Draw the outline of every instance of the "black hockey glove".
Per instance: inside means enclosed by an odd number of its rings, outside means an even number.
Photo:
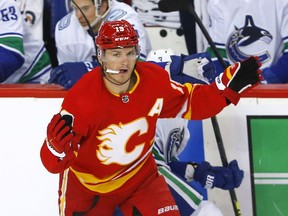
[[[262,79],[261,76],[261,72],[260,68],[262,63],[258,62],[258,57],[250,57],[242,62],[238,62],[230,66],[222,73],[217,77],[216,78],[216,84],[219,90],[223,90],[227,87],[238,93],[240,93],[246,89],[247,88],[257,83]]]

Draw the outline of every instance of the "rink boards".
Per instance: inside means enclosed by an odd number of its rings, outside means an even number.
[[[237,159],[240,167],[244,170],[245,176],[242,184],[236,191],[242,213],[246,216],[255,215],[259,216],[266,215],[286,215],[288,210],[285,204],[288,188],[288,161],[287,157],[288,147],[288,135],[287,131],[288,121],[288,85],[277,85],[256,88],[248,93],[242,98],[237,106],[232,105],[226,108],[217,116],[228,160]],[[0,120],[1,136],[0,171],[2,177],[0,183],[0,202],[3,203],[1,211],[4,215],[39,215],[46,216],[57,215],[57,198],[58,176],[48,173],[42,165],[39,154],[40,148],[45,137],[46,127],[52,115],[59,111],[60,105],[66,92],[60,86],[36,85],[0,85]],[[203,144],[203,151],[205,159],[216,165],[221,165],[219,153],[210,119],[206,119],[201,123],[197,122],[197,126],[190,124],[191,132],[195,134],[194,141]],[[226,215],[234,215],[228,191],[214,189],[208,192],[208,198],[216,203]],[[202,127],[203,137],[194,131]]]

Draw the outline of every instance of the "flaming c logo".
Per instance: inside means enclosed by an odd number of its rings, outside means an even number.
[[[137,120],[126,124],[119,123],[119,125],[110,125],[106,128],[100,131],[99,130],[100,136],[96,137],[101,141],[102,141],[96,153],[97,158],[103,163],[101,164],[109,165],[114,163],[122,165],[127,165],[134,161],[140,156],[142,152],[144,147],[144,143],[140,143],[131,151],[127,152],[126,146],[131,136],[139,132],[139,136],[147,133],[148,129],[148,124],[145,118],[141,118]]]

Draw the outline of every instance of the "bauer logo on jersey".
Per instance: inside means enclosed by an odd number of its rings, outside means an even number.
[[[235,29],[231,34],[228,39],[226,46],[227,52],[230,58],[233,62],[243,61],[244,60],[250,56],[258,56],[260,61],[263,63],[267,61],[271,58],[269,52],[266,50],[261,50],[257,51],[257,50],[253,53],[245,53],[245,48],[251,46],[255,47],[258,43],[262,43],[269,44],[273,38],[271,34],[266,30],[255,25],[253,19],[252,15],[247,15],[245,18],[245,23],[244,27],[240,28],[235,27]]]
[[[148,132],[148,126],[146,118],[141,118],[137,120],[126,124],[119,123],[119,125],[114,124],[109,126],[103,130],[99,131],[100,136],[96,137],[101,141],[99,148],[96,152],[96,156],[103,164],[107,165],[114,164],[112,163],[123,165],[127,165],[133,162],[138,159],[141,154],[142,154],[145,143],[140,143],[132,149],[128,151],[127,148],[127,144],[132,136],[136,134],[140,136]]]

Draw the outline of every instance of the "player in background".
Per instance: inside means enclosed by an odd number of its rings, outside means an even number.
[[[155,135],[156,123],[159,118],[169,118],[204,119],[215,115],[232,102],[235,106],[239,101],[241,92],[259,82],[261,75],[257,58],[251,57],[228,68],[211,85],[194,85],[190,83],[181,84],[170,80],[169,76],[165,70],[155,64],[138,61],[139,54],[138,37],[132,25],[124,20],[104,23],[99,31],[96,41],[98,49],[98,59],[101,65],[83,76],[67,93],[63,101],[60,113],[54,115],[47,127],[47,136],[41,148],[41,157],[43,165],[52,173],[60,173],[59,198],[59,209],[60,215],[86,214],[112,215],[116,206],[120,207],[124,215],[179,215],[178,208],[165,182],[164,178],[159,175],[152,153],[153,142]]]
[[[96,49],[94,41],[99,29],[103,22],[115,20],[124,19],[130,22],[136,30],[139,38],[139,43],[141,47],[140,59],[145,60],[147,55],[151,50],[151,45],[150,40],[146,31],[136,12],[127,4],[113,0],[74,0],[70,1],[74,10],[57,22],[55,29],[55,38],[58,62],[59,66],[53,69],[49,83],[59,84],[67,89],[71,88],[82,76],[84,74],[99,65],[96,58]]]
[[[215,43],[221,55],[229,66],[235,62],[241,61],[251,55],[258,56],[262,64],[264,83],[288,83],[288,24],[288,1],[278,0],[265,1],[259,0],[241,0],[237,1],[221,0],[207,0],[206,7],[199,7],[206,1],[194,0],[195,7],[204,9],[201,17],[205,17],[205,13],[209,15],[207,20],[211,21],[206,27],[212,39]],[[219,74],[223,70],[215,56],[212,56]],[[209,46],[208,51],[212,54],[214,53]],[[204,34],[200,32],[199,36]]]
[[[124,19],[131,23],[136,30],[139,37],[139,44],[141,47],[140,58],[144,60],[151,49],[151,45],[147,33],[136,12],[127,4],[113,0],[73,0],[72,3],[73,11],[68,14],[59,21],[58,22],[55,29],[55,38],[57,51],[58,63],[60,65],[66,62],[91,62],[96,63],[92,67],[97,65],[96,56],[95,37],[98,33],[99,28],[103,22]],[[92,29],[88,28],[90,24]]]
[[[181,216],[200,215],[204,214],[204,212],[210,216],[218,216],[223,215],[220,210],[215,204],[208,200],[203,200],[202,190],[196,182],[200,183],[202,187],[209,189],[216,188],[227,190],[233,189],[239,187],[243,179],[244,175],[243,170],[239,169],[238,164],[236,160],[231,161],[227,167],[219,166],[216,167],[211,165],[206,161],[201,161],[197,163],[190,161],[181,161],[177,158],[185,148],[190,137],[190,133],[188,127],[188,120],[180,118],[176,118],[172,119],[159,119],[157,123],[155,140],[153,150],[153,154],[160,173],[164,176],[179,209]]]
[[[81,9],[91,26],[96,26],[92,29],[96,29],[96,34],[102,21],[100,20],[98,24],[93,24],[95,17],[95,7],[93,7],[93,1],[89,0],[74,1],[74,11],[70,13],[59,21],[56,27],[56,32],[55,34],[58,52],[59,66],[53,69],[49,82],[61,85],[67,89],[69,89],[86,73],[99,64],[95,59],[96,49],[91,37],[88,33],[89,29],[84,17],[79,10]],[[129,5],[115,1],[108,1],[104,0],[99,3],[95,3],[95,5],[101,6],[106,8],[107,4],[110,5],[103,16],[104,20],[111,20],[116,17],[120,19],[122,18],[128,20],[133,19],[132,24],[139,36],[140,54],[140,59],[145,60],[151,48],[150,41],[143,25],[138,18],[138,14]],[[201,64],[205,68],[205,72],[202,77],[206,77],[206,81],[203,83],[207,83],[207,80],[212,81],[216,77],[213,70],[207,69],[212,67],[212,62],[207,60],[209,58],[209,54],[205,53],[200,53],[190,56],[173,54],[171,66],[171,74],[173,79],[180,82],[185,75],[191,77],[189,67],[195,67],[196,64]],[[72,37],[67,38],[67,35],[75,35]],[[189,81],[194,82],[193,78]],[[116,13],[120,16],[115,16]]]
[[[47,83],[50,77],[51,65],[49,56],[44,46],[44,42],[39,40],[32,39],[31,35],[28,32],[28,28],[20,12],[20,2],[12,0],[1,0],[0,5],[0,45],[0,83]]]
[[[223,215],[217,206],[213,203],[207,200],[203,200],[202,191],[194,181],[200,183],[203,187],[211,189],[215,187],[227,190],[233,189],[239,187],[243,179],[244,175],[243,171],[239,169],[238,164],[236,160],[231,161],[228,167],[212,167],[209,162],[205,161],[196,163],[189,161],[180,161],[178,157],[185,148],[190,138],[190,132],[188,126],[188,120],[180,118],[172,118],[170,119],[158,119],[156,127],[156,132],[153,150],[153,154],[160,173],[164,176],[176,202],[182,216],[209,214],[211,216],[216,216]],[[203,67],[204,63],[211,59],[195,59],[194,65],[190,63],[193,61],[188,61],[190,65],[183,68],[186,71],[190,70],[189,76],[185,75],[177,79],[182,83],[188,82],[199,83],[210,83],[214,80],[208,80],[203,74],[210,74],[215,69],[212,67]],[[167,66],[173,62],[171,59],[178,58],[173,50],[154,50],[149,53],[147,59],[148,61],[161,63],[166,66],[171,77],[171,69]],[[213,179],[211,182],[209,179]]]

